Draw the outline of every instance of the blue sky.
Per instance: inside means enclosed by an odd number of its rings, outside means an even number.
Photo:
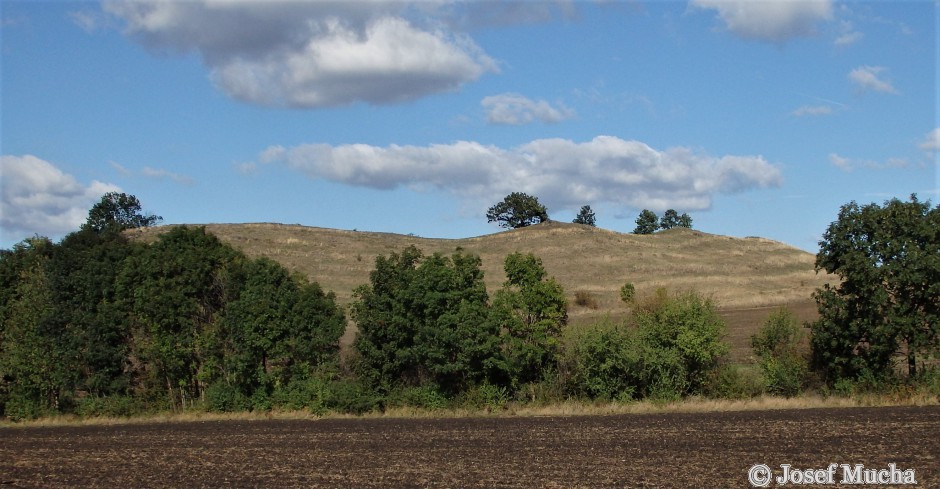
[[[452,238],[476,236],[501,230],[485,220],[485,210],[513,190],[537,195],[554,220],[571,221],[582,204],[592,205],[600,227],[629,233],[640,210],[689,212],[697,229],[716,234],[769,237],[812,252],[842,203],[877,202],[914,193],[937,204],[940,187],[940,123],[938,119],[938,3],[934,1],[882,2],[789,1],[551,2],[399,1],[377,2],[270,2],[234,0],[58,2],[2,0],[2,59],[0,248],[37,234],[58,238],[78,227],[102,193],[118,190],[136,195],[148,210],[170,223],[274,222]]]

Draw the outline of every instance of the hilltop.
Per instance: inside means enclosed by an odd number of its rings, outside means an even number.
[[[324,288],[334,291],[340,303],[351,303],[354,287],[367,282],[375,258],[414,245],[427,254],[438,252],[449,254],[459,249],[481,256],[488,290],[495,291],[506,278],[502,268],[505,255],[517,251],[534,253],[542,259],[548,273],[557,278],[571,299],[578,290],[591,294],[598,304],[597,311],[615,311],[620,308],[619,289],[626,282],[632,282],[641,296],[663,286],[671,290],[694,289],[712,297],[724,308],[740,309],[809,302],[812,291],[827,281],[828,277],[814,272],[814,255],[779,242],[761,238],[735,238],[686,229],[674,229],[650,235],[626,234],[577,224],[549,222],[538,225],[481,236],[461,239],[440,239],[385,233],[343,230],[268,223],[205,225],[206,229],[250,256],[267,256],[321,284]],[[148,241],[167,230],[169,225],[131,231],[133,236]],[[571,307],[573,316],[590,313]]]

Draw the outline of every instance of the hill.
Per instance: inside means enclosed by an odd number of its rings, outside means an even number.
[[[747,308],[809,301],[812,291],[826,282],[827,276],[814,273],[814,255],[778,242],[760,238],[734,238],[685,229],[675,229],[650,235],[627,234],[576,224],[549,222],[533,226],[465,239],[436,239],[385,233],[342,230],[266,223],[206,225],[206,229],[250,256],[267,256],[280,262],[293,271],[301,272],[336,294],[340,303],[350,303],[354,287],[367,282],[375,258],[414,245],[427,254],[438,252],[449,254],[459,248],[481,256],[488,289],[492,292],[506,279],[502,267],[505,256],[515,251],[532,252],[541,258],[549,274],[557,278],[572,299],[576,291],[585,291],[596,299],[599,311],[620,309],[619,289],[627,281],[634,283],[638,294],[650,293],[660,286],[675,290],[693,289],[713,297],[723,308]],[[163,226],[132,231],[132,236],[150,241],[169,227]]]

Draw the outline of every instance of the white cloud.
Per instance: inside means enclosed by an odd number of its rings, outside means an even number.
[[[154,180],[162,180],[166,179],[182,185],[191,185],[195,184],[195,180],[191,176],[179,174],[164,169],[154,168],[146,166],[138,172],[133,171],[116,162],[111,161],[110,164],[117,172],[123,176],[128,177],[142,176],[142,177]]]
[[[898,92],[890,82],[880,77],[879,74],[883,73],[887,68],[879,66],[861,66],[851,71],[848,76],[849,80],[858,86],[860,90],[864,91],[869,90],[888,93],[897,94]]]
[[[114,185],[96,181],[84,186],[71,175],[65,173],[51,163],[31,155],[19,156],[5,155],[0,158],[0,169],[2,196],[0,200],[0,229],[6,235],[13,236],[20,235],[24,238],[34,234],[54,236],[77,230],[87,217],[88,210],[107,192],[119,192],[120,188]]]
[[[832,152],[829,156],[830,163],[842,170],[847,172],[851,172],[859,168],[876,170],[891,169],[906,168],[910,166],[909,160],[902,158],[890,158],[883,162],[861,159],[854,159],[841,156]]]
[[[404,2],[262,2],[231,0],[204,0],[181,2],[147,1],[105,2],[106,10],[126,22],[126,34],[152,49],[160,52],[198,53],[206,64],[217,87],[234,99],[267,106],[313,108],[343,105],[361,101],[374,104],[387,104],[411,100],[436,93],[456,90],[464,83],[475,81],[486,72],[498,72],[498,66],[469,37],[443,29],[440,24]]]
[[[936,153],[940,152],[940,127],[939,127],[927,133],[922,141],[919,145],[919,148],[927,152]]]
[[[850,21],[841,21],[839,24],[839,34],[834,41],[834,44],[839,47],[846,47],[856,43],[864,37],[863,33],[855,30],[854,24]]]
[[[793,111],[791,114],[798,117],[807,116],[814,116],[829,115],[833,113],[833,108],[828,105],[818,105],[814,106],[804,105]]]
[[[557,123],[574,117],[574,112],[560,103],[556,108],[544,100],[535,101],[518,94],[507,93],[487,97],[480,102],[487,113],[487,121],[494,124],[519,125],[527,124],[536,121],[547,123]]]
[[[141,175],[147,178],[158,180],[167,179],[182,185],[193,185],[195,182],[192,177],[171,172],[164,169],[157,169],[149,167],[144,167],[141,171]]]
[[[808,36],[814,34],[817,22],[830,20],[834,14],[832,0],[691,0],[690,5],[701,8],[714,9],[728,30],[741,37],[748,39],[776,42],[783,42],[793,38]]]
[[[755,188],[779,186],[783,181],[780,170],[759,156],[731,156],[715,157],[680,148],[658,151],[641,142],[599,135],[591,141],[579,143],[563,139],[540,139],[509,149],[467,141],[427,146],[393,146],[307,144],[289,148],[272,146],[259,155],[262,162],[283,164],[313,178],[378,189],[389,189],[404,186],[416,189],[437,188],[477,203],[489,203],[515,190],[536,195],[551,208],[575,209],[587,202],[594,204],[610,203],[661,210],[671,207],[692,210],[708,209],[715,194],[739,192]]]

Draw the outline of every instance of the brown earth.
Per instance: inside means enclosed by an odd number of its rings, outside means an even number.
[[[754,464],[766,464],[778,475],[784,463],[799,468],[826,468],[831,463],[886,469],[893,462],[898,469],[914,469],[918,487],[940,487],[940,406],[910,407],[815,409],[572,417],[499,417],[448,419],[366,419],[227,421],[42,428],[20,427],[0,429],[0,484],[4,487],[249,487],[482,488],[749,487],[747,472]],[[841,480],[841,469],[836,471],[836,482]]]

